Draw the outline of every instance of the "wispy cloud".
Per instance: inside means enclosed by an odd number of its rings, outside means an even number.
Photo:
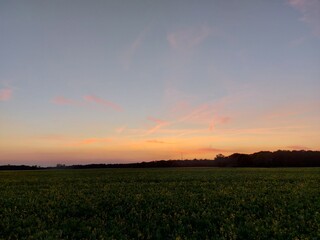
[[[216,129],[216,126],[220,126],[228,123],[231,121],[231,117],[219,113],[221,107],[220,104],[212,103],[205,103],[194,107],[186,101],[181,101],[168,107],[168,111],[163,113],[163,116],[165,116],[166,120],[150,117],[147,119],[155,124],[151,127],[150,126],[146,129],[128,129],[133,134],[141,134],[144,136],[156,133],[173,135],[174,134],[178,134],[179,136],[198,133],[198,134],[207,133]],[[174,108],[177,111],[173,111]]]
[[[286,148],[294,150],[311,150],[309,148],[301,145],[290,145],[292,146],[287,146]]]
[[[145,141],[148,143],[159,144],[169,144],[167,142],[153,139],[154,140],[149,140]]]
[[[11,88],[3,88],[5,89],[0,89],[0,101],[7,101],[11,99],[12,97],[12,92],[13,92]]]
[[[302,15],[301,21],[305,22],[307,24],[311,27],[313,32],[316,36],[320,37],[320,1],[318,0],[287,0],[288,4],[292,7],[298,10]]]
[[[167,34],[167,39],[169,44],[173,49],[178,50],[189,50],[203,42],[212,32],[211,28],[207,26],[203,26],[199,27],[191,27],[184,29],[183,29]]]
[[[216,116],[218,117],[214,117],[212,121],[209,124],[209,130],[211,131],[215,130],[215,126],[218,125],[222,124],[226,124],[231,121],[231,118],[226,116]]]
[[[148,119],[156,124],[156,125],[149,129],[146,134],[148,135],[154,133],[161,128],[170,124],[168,121],[166,121],[158,119],[151,117],[148,118]]]
[[[87,95],[83,97],[84,100],[90,103],[94,103],[100,105],[104,107],[110,108],[116,111],[121,111],[123,110],[122,107],[115,103],[110,101],[108,101],[99,97],[92,95]]]
[[[209,126],[209,131],[213,131],[217,125],[221,125],[226,124],[230,122],[231,118],[227,116],[221,116],[218,112],[219,108],[220,107],[215,104],[206,103],[198,106],[192,109],[190,109],[188,113],[180,117],[177,121],[183,123],[183,122],[197,124],[203,124]]]
[[[56,144],[61,144],[65,146],[74,146],[89,145],[100,144],[109,143],[113,141],[113,139],[109,138],[77,138],[63,135],[57,134],[46,134],[44,135],[36,136],[36,139],[43,141],[47,141],[52,142]]]
[[[83,140],[82,140],[77,143],[77,144],[82,145],[96,144],[99,143],[99,144],[102,143],[108,143],[112,141],[112,139],[108,138],[88,138]]]
[[[115,131],[120,134],[121,133],[122,133],[126,130],[127,126],[123,126],[116,128]]]
[[[115,103],[101,98],[94,95],[87,95],[83,96],[82,100],[75,100],[61,96],[57,96],[55,97],[50,101],[54,104],[59,105],[76,106],[87,107],[94,106],[98,106],[109,109],[112,109],[119,112],[123,110],[122,107]]]
[[[221,149],[217,148],[208,147],[204,148],[200,148],[196,150],[196,151],[204,153],[221,153],[230,152],[230,150]]]
[[[208,133],[208,130],[206,129],[194,128],[178,128],[180,129],[174,128],[163,128],[165,127],[156,129],[156,131],[150,133],[150,127],[147,131],[144,129],[129,129],[128,132],[130,132],[133,136],[137,135],[144,136],[148,135],[152,133],[157,133],[161,134],[170,135],[177,137],[179,137],[187,135],[200,134],[204,134]]]
[[[186,122],[201,123],[204,121],[206,122],[211,116],[214,109],[210,104],[201,104],[196,107],[191,109],[184,115],[180,117],[178,121],[181,122]]]
[[[129,69],[133,58],[135,54],[142,44],[145,38],[145,36],[149,28],[150,27],[146,27],[142,32],[138,34],[138,35],[129,46],[123,53],[121,57],[121,62],[122,62],[125,69],[127,70]]]
[[[59,105],[79,105],[79,102],[75,101],[71,99],[66,98],[62,96],[56,96],[58,97],[54,97],[52,100],[52,103]]]

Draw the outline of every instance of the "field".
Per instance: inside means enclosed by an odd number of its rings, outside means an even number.
[[[320,168],[262,169],[191,168],[171,168],[169,169],[120,169],[74,170],[18,171],[0,171],[0,239],[320,239]]]

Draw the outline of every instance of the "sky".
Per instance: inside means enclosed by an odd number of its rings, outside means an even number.
[[[274,151],[279,149],[294,150],[320,150],[320,0],[199,0],[165,0],[161,1],[151,0],[66,0],[0,0],[0,164],[22,164],[48,166],[58,164],[121,163],[158,160],[206,158],[212,159],[218,154],[230,155],[235,152],[251,153],[263,150]]]

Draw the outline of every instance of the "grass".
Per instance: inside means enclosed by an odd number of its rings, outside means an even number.
[[[0,171],[0,239],[320,239],[320,168],[265,169],[188,168],[187,168],[168,169],[119,169],[28,171]]]

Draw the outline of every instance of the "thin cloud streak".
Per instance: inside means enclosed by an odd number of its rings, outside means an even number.
[[[213,119],[209,125],[209,131],[211,131],[215,130],[215,126],[221,124],[228,124],[226,123],[230,122],[231,118],[226,116],[222,116],[224,117],[217,117]]]
[[[34,137],[38,140],[41,140],[42,142],[47,141],[51,142],[56,143],[62,144],[66,146],[72,146],[87,145],[91,145],[105,143],[109,143],[113,141],[113,139],[109,138],[84,138],[84,139],[65,136],[66,135],[52,134],[48,134],[39,136]]]
[[[52,104],[53,103],[57,105],[79,105],[79,103],[71,99],[66,98],[62,96],[56,96],[58,97],[54,97],[52,100]]]
[[[85,139],[77,143],[77,144],[82,145],[88,145],[100,143],[107,143],[112,142],[112,139],[108,138],[88,138],[86,139]]]
[[[84,100],[90,103],[94,103],[100,105],[104,107],[110,108],[116,111],[120,111],[119,112],[123,110],[122,107],[117,104],[103,99],[94,95],[87,95],[83,97]]]
[[[293,125],[293,126],[280,127],[248,128],[236,128],[216,129],[216,134],[223,136],[239,136],[243,135],[243,136],[266,135],[279,135],[288,134],[296,131],[305,129],[305,126],[297,126]],[[195,135],[193,134],[202,135],[206,135],[211,133],[205,128],[192,128],[176,129],[172,129],[161,128],[157,129],[157,134],[169,135],[173,135],[176,137],[180,137],[188,135]],[[132,133],[137,134],[145,132],[145,130],[141,129],[132,129]]]
[[[7,101],[11,99],[12,97],[12,91],[13,93],[12,89],[8,88],[4,88],[6,89],[0,89],[0,101]]]
[[[165,126],[168,126],[170,123],[169,122],[158,119],[151,117],[148,118],[148,119],[153,122],[157,124],[156,125],[148,130],[146,133],[146,135],[148,135],[154,133],[160,129],[161,128]]]
[[[67,98],[63,96],[57,96],[53,98],[51,102],[54,104],[58,105],[77,106],[85,106],[89,107],[90,105],[88,104],[93,104],[107,108],[112,109],[119,112],[124,110],[122,108],[122,107],[115,103],[101,98],[93,95],[84,95],[82,101],[76,101],[72,99]]]
[[[121,126],[123,127],[119,127],[114,130],[119,134],[122,133],[126,130],[127,126]]]
[[[216,148],[209,147],[205,148],[200,148],[196,150],[197,152],[208,153],[223,153],[221,152],[225,153],[232,152],[229,150],[222,149]]]
[[[185,101],[183,104],[185,106],[183,112],[176,111],[177,114],[173,114],[173,116],[169,117],[168,116],[169,120],[162,120],[151,117],[147,119],[155,123],[155,125],[147,130],[140,130],[144,132],[143,136],[152,134],[157,133],[171,132],[175,132],[175,129],[168,129],[168,127],[180,127],[177,131],[181,137],[183,135],[197,132],[198,133],[214,131],[216,126],[226,124],[230,122],[231,118],[227,116],[221,115],[217,113],[220,107],[213,104],[203,104],[193,108],[188,106]],[[190,132],[189,130],[185,131],[185,130],[181,131],[181,126],[185,126],[188,125],[196,125],[199,127],[197,128],[192,127]],[[138,128],[133,132],[140,132]]]
[[[231,120],[231,118],[227,116],[222,116],[218,115],[218,107],[213,104],[203,104],[189,111],[190,113],[187,114],[179,118],[177,121],[182,123],[185,122],[190,123],[205,124],[209,126],[209,128],[208,126],[209,131],[213,131],[217,125],[228,124]]]
[[[182,51],[193,49],[191,48],[195,47],[200,44],[210,35],[212,31],[210,27],[204,26],[196,28],[196,27],[191,28],[183,29],[167,34],[167,40],[172,49],[179,50],[184,50]]]
[[[208,130],[206,129],[198,129],[200,128],[194,129],[189,128],[177,129],[159,128],[156,131],[157,134],[170,135],[174,135],[175,137],[179,137],[187,135],[198,134],[204,134],[208,133]],[[155,132],[148,133],[149,129],[147,132],[145,129],[128,129],[128,131],[131,135],[132,133],[131,137],[134,137],[138,135],[143,137],[144,136],[148,135]]]
[[[163,141],[157,140],[148,140],[145,142],[149,143],[158,144],[170,144],[168,143]]]
[[[130,68],[130,67],[132,60],[138,49],[139,49],[143,42],[145,38],[146,32],[148,31],[149,27],[146,27],[136,38],[130,45],[128,49],[124,52],[121,58],[121,60],[126,71],[127,70]]]
[[[310,148],[300,145],[292,145],[290,146],[285,147],[292,150],[310,150]]]

